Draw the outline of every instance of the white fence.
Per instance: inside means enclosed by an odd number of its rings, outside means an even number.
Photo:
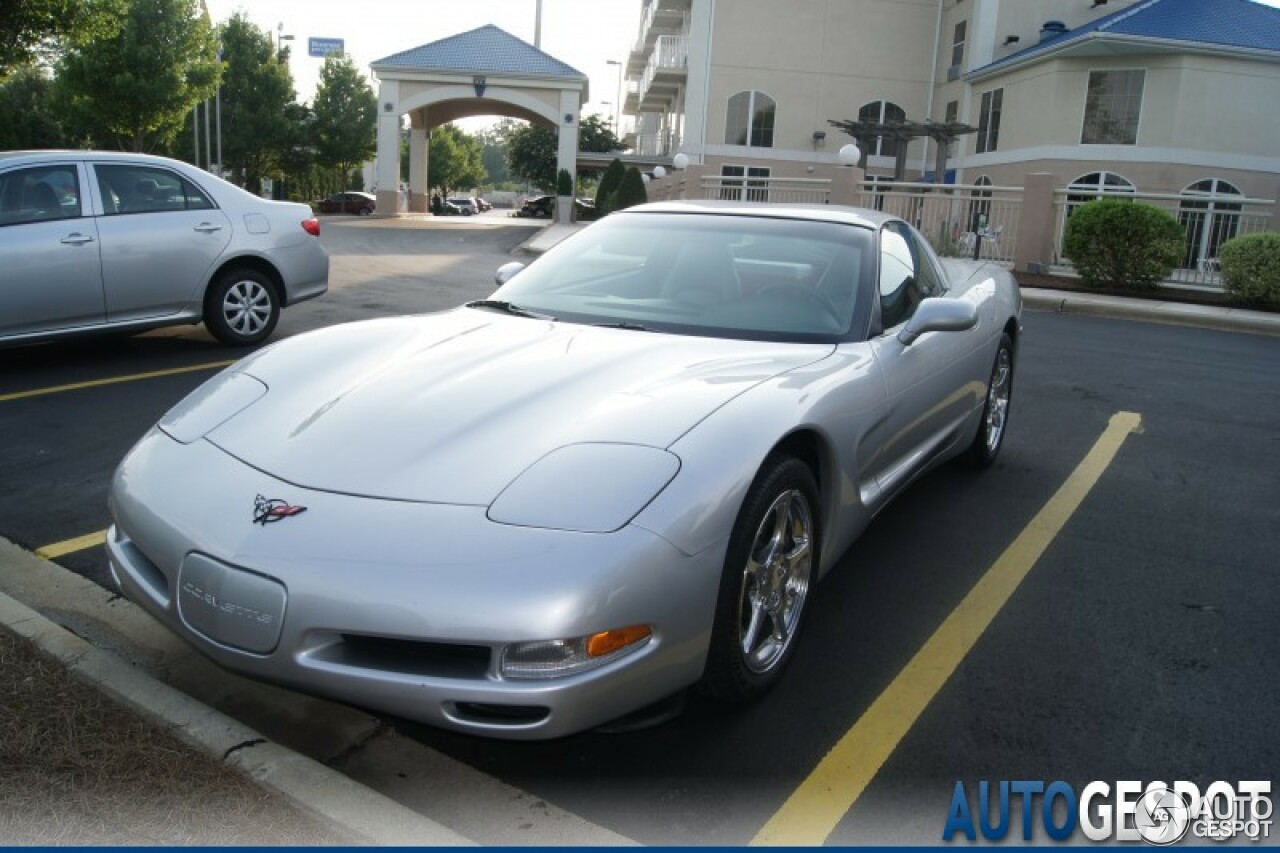
[[[911,183],[869,180],[862,182],[858,202],[860,206],[886,212],[911,222],[930,242],[940,255],[977,257],[1012,265],[1014,260],[1023,191],[1021,187],[946,184],[940,187],[930,183]]]
[[[774,203],[829,203],[831,190],[828,179],[741,176],[703,176],[701,183],[702,199],[712,199]]]

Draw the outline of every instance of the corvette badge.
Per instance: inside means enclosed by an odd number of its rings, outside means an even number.
[[[306,511],[307,507],[292,505],[282,499],[268,499],[260,494],[255,497],[253,515],[253,523],[264,525],[295,516]]]

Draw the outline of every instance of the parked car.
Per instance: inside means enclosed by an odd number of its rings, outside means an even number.
[[[468,197],[449,197],[446,201],[460,209],[464,215],[474,215],[478,213],[479,209],[475,199]]]
[[[213,335],[228,345],[254,344],[270,336],[284,307],[321,295],[327,288],[329,258],[318,238],[321,228],[308,205],[263,200],[184,162],[146,155],[88,151],[0,152],[0,344],[106,331],[134,332],[155,327],[203,322]]]
[[[370,193],[350,191],[333,194],[317,202],[315,206],[318,212],[324,214],[343,213],[361,215],[370,215],[376,211],[376,197]]]
[[[475,201],[480,212],[486,212],[493,209],[493,205],[485,199],[480,197],[476,197]]]
[[[787,666],[821,580],[885,504],[928,470],[962,454],[980,467],[994,462],[1005,437],[1021,330],[1019,290],[1007,269],[974,261],[938,260],[918,231],[899,218],[853,208],[705,202],[651,204],[620,211],[577,233],[528,266],[504,265],[493,296],[442,313],[372,320],[296,335],[241,361],[200,387],[161,420],[122,461],[111,485],[110,567],[126,595],[212,659],[248,675],[447,728],[511,739],[548,738],[598,726],[692,686],[724,701],[750,700],[776,684]]]
[[[545,195],[528,199],[517,212],[517,216],[531,218],[549,218],[554,214],[555,206],[555,196]]]

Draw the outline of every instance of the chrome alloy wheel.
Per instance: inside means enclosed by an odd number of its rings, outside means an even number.
[[[251,279],[242,279],[231,284],[227,289],[222,301],[221,310],[227,326],[240,336],[250,337],[256,335],[266,328],[273,314],[273,299],[265,284]]]
[[[810,505],[804,494],[795,488],[781,493],[765,513],[756,532],[743,575],[739,600],[738,638],[744,664],[753,673],[762,674],[768,672],[783,658],[794,639],[807,596],[813,562],[814,530]]]
[[[994,455],[1000,446],[1005,426],[1010,399],[1012,379],[1012,358],[1008,346],[1001,346],[998,351],[996,360],[988,390],[984,431],[985,446],[988,454]]]

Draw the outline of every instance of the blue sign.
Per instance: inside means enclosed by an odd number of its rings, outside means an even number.
[[[332,53],[336,53],[340,54],[344,53],[344,39],[338,38],[326,38],[310,37],[308,40],[308,52],[311,57],[325,57]]]

